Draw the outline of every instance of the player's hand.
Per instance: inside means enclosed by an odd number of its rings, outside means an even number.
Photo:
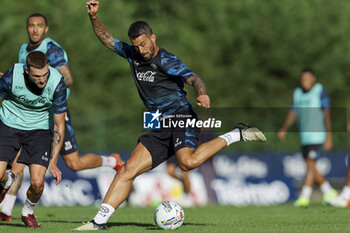
[[[208,95],[199,95],[196,100],[196,104],[197,106],[201,106],[205,108],[210,108],[210,99]]]
[[[61,172],[55,164],[50,163],[49,169],[51,174],[52,174],[53,178],[53,182],[57,185],[61,182],[62,177],[61,176],[62,173]]]
[[[88,14],[91,16],[89,17],[95,18],[99,8],[99,1],[93,0],[88,1],[86,4],[87,9],[88,7]]]
[[[325,141],[323,145],[323,149],[326,151],[328,151],[332,149],[333,147],[332,137],[331,136],[327,136]]]
[[[278,138],[282,141],[284,140],[287,133],[287,131],[285,130],[279,130],[277,134]]]
[[[0,77],[3,76],[4,73],[0,72]]]

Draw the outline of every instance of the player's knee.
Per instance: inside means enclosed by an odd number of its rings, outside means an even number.
[[[33,178],[35,179],[31,179],[30,184],[31,182],[31,188],[35,193],[39,193],[43,191],[44,185],[44,180],[39,178]]]
[[[137,169],[133,166],[129,164],[125,164],[118,170],[118,174],[122,179],[127,180],[132,180],[136,178],[137,174]]]
[[[196,168],[200,165],[198,160],[190,158],[185,158],[187,159],[180,160],[179,163],[180,166],[183,171],[188,171],[192,170]]]

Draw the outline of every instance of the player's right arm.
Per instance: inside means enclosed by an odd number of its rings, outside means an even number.
[[[0,77],[0,98],[4,98],[6,94],[11,92],[12,87],[13,75],[13,67],[12,67]]]
[[[99,2],[95,0],[91,0],[86,3],[86,7],[88,8],[88,13],[94,30],[96,35],[102,43],[105,46],[110,49],[114,51],[114,45],[115,39],[112,35],[108,29],[101,21],[97,16],[97,14],[99,7]]]
[[[285,136],[287,132],[290,127],[295,122],[297,115],[295,110],[294,109],[290,109],[285,119],[284,123],[278,132],[278,134],[277,135],[280,140],[284,140]]]

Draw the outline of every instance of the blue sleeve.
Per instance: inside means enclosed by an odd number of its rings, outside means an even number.
[[[114,43],[114,50],[117,54],[126,59],[130,62],[137,52],[134,46],[129,45],[124,42],[120,41],[121,40],[116,39]]]
[[[321,108],[324,109],[330,109],[330,98],[325,88],[324,87],[321,93]]]
[[[53,110],[54,114],[59,114],[63,113],[67,111],[67,100],[66,96],[67,94],[67,90],[63,77],[62,77],[59,83],[56,88],[55,92],[53,96]]]
[[[176,76],[184,78],[184,80],[186,80],[190,77],[192,76],[196,76],[196,74],[190,70],[187,66],[174,55],[170,53],[166,52],[167,53],[162,53],[161,56],[162,67],[167,74],[172,76]]]
[[[63,49],[52,42],[49,42],[47,46],[47,50],[46,55],[49,62],[50,62],[50,66],[51,66],[57,69],[63,65],[68,64],[68,62],[65,57],[65,53]]]
[[[6,94],[11,92],[13,79],[13,67],[12,67],[0,77],[0,98],[4,98],[6,95]]]

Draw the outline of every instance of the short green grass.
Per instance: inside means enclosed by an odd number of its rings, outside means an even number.
[[[289,204],[281,205],[256,207],[258,206],[239,207],[212,205],[204,207],[185,208],[185,221],[182,227],[175,232],[196,232],[205,233],[220,232],[255,233],[281,233],[285,232],[296,233],[308,233],[319,232],[330,233],[337,232],[341,233],[350,232],[350,209],[343,209],[312,203],[309,208],[297,208]],[[83,221],[91,220],[99,210],[95,207],[46,207],[38,206],[35,210],[35,214],[42,227],[39,229],[26,229],[20,219],[21,206],[16,206],[14,210],[14,221],[11,223],[0,223],[0,233],[33,232],[72,232],[70,230],[81,225]],[[153,214],[154,208],[123,207],[117,210],[108,222],[109,232],[120,232],[124,233],[145,232],[156,232],[163,231],[156,227],[153,221]]]

